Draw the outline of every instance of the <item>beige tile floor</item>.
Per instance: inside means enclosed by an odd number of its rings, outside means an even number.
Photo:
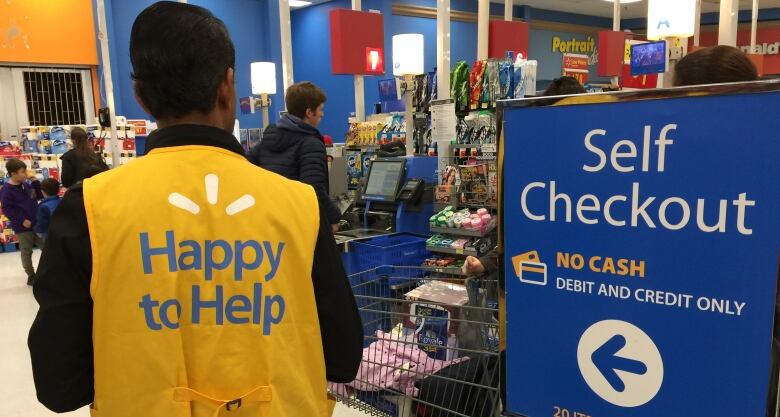
[[[37,311],[37,305],[33,297],[30,287],[26,286],[26,277],[22,269],[18,251],[13,253],[0,253],[0,333],[0,405],[0,417],[51,417],[56,415],[38,403],[36,399],[32,377],[29,355],[26,344],[27,334]],[[361,417],[367,415],[339,405],[335,410],[334,417]],[[60,415],[71,417],[89,417],[88,409],[84,408],[75,412]],[[41,251],[35,251],[34,258],[36,265]]]

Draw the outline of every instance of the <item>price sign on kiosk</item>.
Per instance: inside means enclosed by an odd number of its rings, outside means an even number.
[[[774,121],[780,101],[780,83],[751,83],[714,94],[705,88],[667,91],[673,98],[641,100],[631,101],[637,93],[606,96],[603,104],[539,107],[528,101],[503,103],[503,210],[507,329],[507,410],[510,415],[534,417],[583,416],[606,417],[709,416],[765,417],[770,377],[770,363],[780,240],[780,163],[780,134]]]

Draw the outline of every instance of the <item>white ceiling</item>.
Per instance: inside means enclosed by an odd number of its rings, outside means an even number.
[[[551,10],[575,13],[594,16],[612,17],[613,13],[613,3],[603,0],[514,0],[515,6],[526,5],[541,9]],[[647,0],[643,0],[638,2],[622,5],[621,18],[641,18],[646,17],[647,7]],[[719,0],[702,0],[702,13],[719,12]],[[780,0],[759,0],[760,8],[780,8]],[[750,10],[752,6],[752,0],[740,0],[740,10]],[[494,3],[504,3],[504,0],[490,0]]]

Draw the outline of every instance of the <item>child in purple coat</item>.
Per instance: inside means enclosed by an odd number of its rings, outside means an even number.
[[[28,276],[27,285],[33,285],[35,274],[32,258],[34,244],[42,248],[44,242],[33,230],[36,223],[38,200],[42,198],[39,181],[33,178],[32,183],[27,183],[27,166],[23,161],[16,159],[9,159],[6,163],[6,169],[9,177],[5,184],[0,190],[0,206],[3,212],[9,219],[19,242],[23,267]]]

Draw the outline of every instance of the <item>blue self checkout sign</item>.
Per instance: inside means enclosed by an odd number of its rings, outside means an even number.
[[[780,162],[780,135],[777,120],[780,92],[551,107],[506,108],[504,118],[503,212],[507,299],[507,370],[508,412],[534,417],[563,415],[604,417],[709,416],[761,417],[765,415],[780,240]]]

